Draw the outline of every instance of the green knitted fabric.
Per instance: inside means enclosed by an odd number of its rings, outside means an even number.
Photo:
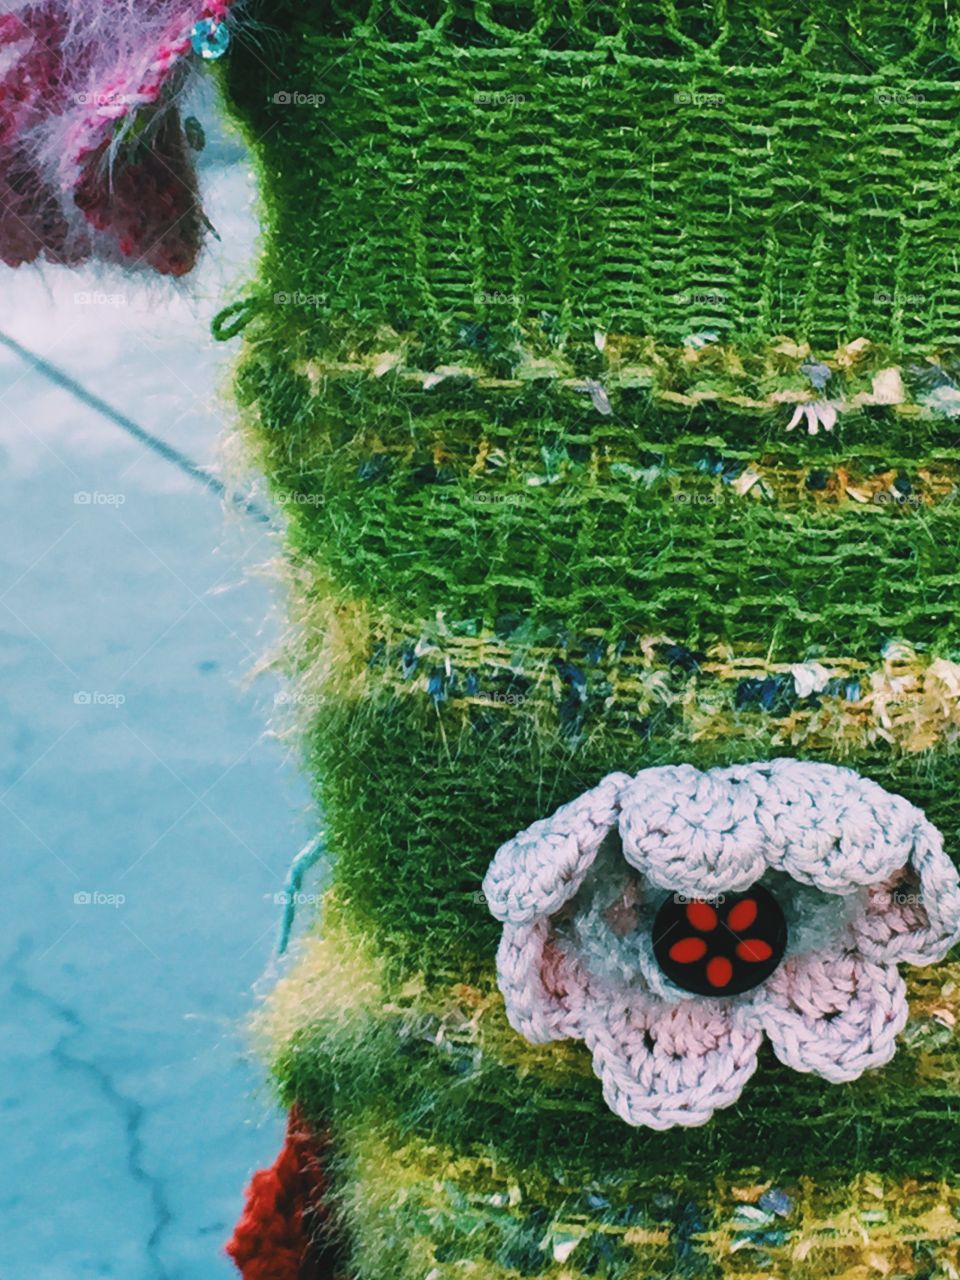
[[[260,51],[234,56],[231,85],[253,136],[265,136],[271,233],[265,267],[269,294],[325,298],[315,321],[300,313],[293,327],[316,341],[337,321],[366,339],[383,323],[415,334],[435,364],[460,345],[459,325],[484,325],[491,355],[508,361],[516,327],[545,310],[562,339],[590,348],[594,328],[679,340],[694,329],[712,329],[741,339],[785,333],[828,345],[863,335],[905,349],[955,342],[960,309],[956,260],[959,26],[953,6],[930,3],[830,4],[675,2],[596,4],[535,0],[510,6],[473,0],[268,5],[264,16],[284,37],[263,43],[275,76],[265,81]]]
[[[443,1],[264,4],[258,47],[239,42],[225,63],[225,90],[258,155],[266,218],[261,284],[237,322],[247,324],[237,388],[251,451],[287,514],[293,627],[288,663],[334,866],[324,921],[264,1013],[265,1040],[281,1098],[333,1132],[347,1274],[363,1280],[721,1274],[949,1274],[956,1260],[960,972],[948,964],[911,978],[911,1020],[892,1066],[841,1087],[785,1070],[767,1053],[739,1103],[699,1131],[632,1131],[606,1109],[582,1044],[528,1045],[507,1025],[493,970],[498,934],[479,885],[499,844],[612,772],[687,761],[700,767],[786,755],[846,763],[924,808],[955,855],[960,837],[956,745],[960,732],[960,447],[957,442],[960,263],[956,258],[960,26],[953,4],[811,5]],[[838,415],[831,431],[788,430],[795,409],[829,403]],[[814,662],[822,675],[811,693],[802,675]]]

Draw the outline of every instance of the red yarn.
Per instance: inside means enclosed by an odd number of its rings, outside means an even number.
[[[320,1161],[323,1146],[309,1131],[298,1109],[294,1107],[290,1112],[285,1144],[273,1166],[254,1174],[247,1189],[245,1208],[226,1248],[245,1280],[334,1280],[333,1255],[329,1240],[322,1239],[330,1226],[323,1200],[327,1185]]]
[[[190,48],[195,21],[223,22],[227,16],[228,0],[0,0],[0,261],[13,266],[39,259],[74,264],[91,256],[178,276],[190,270],[199,255],[207,223],[200,209],[193,161],[177,111],[177,98],[190,68],[201,64]]]
[[[64,29],[63,16],[49,4],[26,9],[21,16],[11,13],[0,15],[0,65],[7,64],[0,80],[0,260],[13,267],[34,260],[42,253],[57,261],[69,260],[68,228],[57,195],[46,176],[42,173],[28,142],[31,132],[49,111],[48,102],[57,100],[64,93],[63,66],[58,52]]]
[[[75,193],[75,201],[93,228],[111,232],[122,255],[166,275],[181,276],[193,268],[202,243],[203,227],[192,160],[179,117],[174,109],[167,109],[147,143],[137,141],[123,148],[110,171],[105,160],[106,144],[88,159]]]

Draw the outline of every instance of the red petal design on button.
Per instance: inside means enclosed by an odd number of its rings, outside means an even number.
[[[758,963],[768,960],[772,954],[772,948],[768,943],[760,939],[747,939],[738,944],[736,950],[740,959],[747,962]]]
[[[727,924],[734,931],[738,933],[752,926],[756,919],[758,912],[757,902],[751,898],[747,898],[733,906],[727,916]]]
[[[707,980],[714,988],[722,988],[728,985],[733,975],[733,966],[728,958],[721,956],[715,956],[709,961],[706,971]]]
[[[705,942],[700,938],[690,937],[681,940],[671,946],[669,956],[673,961],[683,964],[688,964],[700,960],[706,953],[707,947]]]
[[[709,932],[717,926],[718,918],[715,909],[707,903],[702,901],[693,901],[686,907],[686,916],[689,923],[692,927],[702,932]]]

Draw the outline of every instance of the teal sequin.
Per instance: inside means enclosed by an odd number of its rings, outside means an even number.
[[[193,27],[191,33],[191,47],[200,57],[207,61],[217,60],[225,54],[230,44],[230,33],[225,23],[208,18],[197,22]]]

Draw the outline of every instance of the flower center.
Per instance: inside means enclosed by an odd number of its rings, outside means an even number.
[[[772,974],[782,960],[787,944],[787,927],[783,912],[770,891],[758,883],[742,893],[723,895],[714,899],[690,899],[678,894],[669,896],[658,911],[653,925],[653,951],[658,964],[667,977],[684,990],[700,995],[715,996],[736,995],[756,987]]]

